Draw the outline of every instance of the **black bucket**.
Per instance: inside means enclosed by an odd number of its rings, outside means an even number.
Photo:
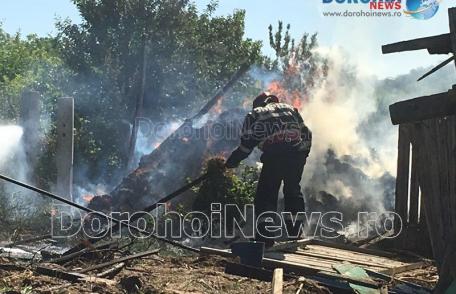
[[[236,242],[231,245],[231,250],[233,254],[240,257],[241,263],[247,265],[256,267],[260,266],[263,258],[264,250],[264,242],[259,242],[254,241],[250,242]]]

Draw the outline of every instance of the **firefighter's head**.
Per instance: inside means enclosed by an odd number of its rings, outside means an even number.
[[[266,106],[267,104],[274,103],[278,103],[279,101],[278,97],[267,92],[263,92],[263,93],[256,97],[253,102],[253,109]]]

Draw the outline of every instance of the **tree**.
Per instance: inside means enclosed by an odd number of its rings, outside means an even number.
[[[321,57],[316,51],[318,47],[317,37],[317,33],[310,35],[306,32],[297,44],[290,36],[290,24],[287,25],[284,32],[283,22],[279,20],[277,30],[274,34],[272,25],[269,26],[269,42],[271,47],[275,52],[275,59],[267,58],[265,62],[266,67],[273,71],[279,71],[281,75],[280,79],[273,83],[270,90],[281,96],[296,107],[300,108],[302,102],[308,100],[309,91],[313,88],[327,76],[328,68],[327,60]]]
[[[109,163],[107,170],[111,176],[116,170],[124,168],[128,159],[128,140],[131,134],[130,129],[138,115],[142,115],[156,122],[186,118],[198,106],[220,85],[227,80],[243,61],[251,63],[259,60],[261,43],[244,38],[244,11],[238,11],[231,15],[223,17],[212,16],[217,4],[212,2],[203,13],[199,13],[194,5],[182,0],[73,0],[84,20],[79,26],[67,20],[58,23],[61,53],[65,62],[75,74],[75,79],[81,86],[75,90],[77,112],[85,121],[78,127],[90,129],[92,135],[83,135],[85,143],[93,140],[95,152],[87,154],[87,149],[81,150],[81,157],[90,160],[84,163],[93,166],[105,166],[105,162]],[[99,170],[93,176],[98,175],[103,171]]]

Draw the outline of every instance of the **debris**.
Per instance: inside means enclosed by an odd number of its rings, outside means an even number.
[[[348,263],[344,263],[342,264],[337,264],[332,266],[338,271],[338,272],[344,276],[345,276],[357,279],[361,279],[370,281],[374,281],[373,280],[366,272],[363,268]],[[378,289],[369,288],[355,284],[350,283],[350,287],[357,293],[362,294],[381,294],[381,291]]]
[[[106,277],[111,278],[115,276],[116,274],[120,272],[125,265],[124,261],[115,265],[111,268],[98,274],[97,273],[97,277],[104,278]]]
[[[266,252],[283,251],[296,251],[299,247],[303,247],[306,245],[311,243],[313,239],[309,238],[310,239],[304,239],[291,241],[276,243],[271,247],[266,249]]]
[[[44,234],[46,235],[43,235],[26,239],[20,240],[19,240],[5,244],[3,247],[11,247],[19,245],[21,245],[34,242],[39,241],[46,239],[51,239],[53,235],[49,234]]]
[[[54,265],[49,264],[47,265],[41,265],[36,268],[37,273],[57,278],[65,280],[72,282],[81,282],[81,281],[93,283],[100,283],[109,286],[114,286],[117,284],[115,281],[102,278],[95,277],[86,275],[79,273],[69,272],[61,268]]]
[[[139,253],[133,255],[127,256],[121,258],[115,259],[111,261],[95,265],[84,269],[79,271],[79,273],[85,273],[99,269],[101,269],[118,263],[125,262],[131,260],[136,259],[158,253],[160,251],[157,249]]]

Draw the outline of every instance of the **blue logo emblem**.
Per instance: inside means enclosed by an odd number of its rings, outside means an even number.
[[[406,0],[406,10],[403,12],[411,16],[416,19],[419,19],[424,20],[432,18],[437,12],[439,8],[439,3],[443,0]]]

